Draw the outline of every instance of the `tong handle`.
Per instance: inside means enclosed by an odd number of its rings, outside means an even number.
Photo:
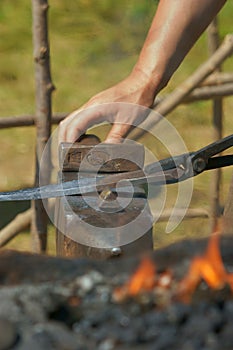
[[[145,174],[152,175],[158,173],[162,171],[165,172],[168,179],[167,183],[172,183],[182,181],[186,179],[197,175],[206,170],[208,170],[233,165],[233,155],[221,156],[217,157],[216,155],[229,148],[233,146],[233,134],[232,134],[222,139],[208,145],[195,152],[188,153],[177,156],[167,158],[153,163],[146,166],[144,169]],[[175,174],[174,171],[176,168],[180,175]]]
[[[207,163],[209,159],[210,158],[215,155],[216,155],[229,148],[233,146],[233,134],[230,135],[213,143],[209,144],[211,145],[206,146],[198,151],[194,153],[193,160],[195,157],[195,159],[200,157],[203,158],[206,162]]]
[[[230,166],[232,166],[233,164],[233,155],[226,155],[224,156],[214,157],[209,159],[208,163],[205,170],[209,170],[219,168]]]

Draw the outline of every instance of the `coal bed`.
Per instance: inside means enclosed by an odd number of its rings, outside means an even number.
[[[142,257],[115,259],[107,261],[99,261],[59,258],[27,254],[10,251],[1,251],[0,259],[0,349],[30,350],[59,349],[97,349],[102,350],[121,349],[147,349],[212,350],[233,348],[233,298],[231,289],[227,284],[217,289],[210,289],[203,280],[193,293],[189,302],[185,302],[173,298],[172,290],[175,284],[187,274],[192,259],[205,251],[208,243],[207,239],[189,240],[174,244],[148,255],[156,265],[159,275],[166,271],[172,271],[173,281],[169,288],[156,288],[123,298],[116,298],[118,288],[124,286],[140,264]],[[231,273],[233,265],[233,241],[231,236],[222,236],[220,244],[222,258],[228,272]]]

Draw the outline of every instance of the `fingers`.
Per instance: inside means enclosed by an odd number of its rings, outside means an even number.
[[[77,110],[72,113],[65,119],[60,123],[59,128],[59,142],[69,142],[73,143],[74,142],[90,127],[98,123],[100,123],[105,120],[104,119],[103,115],[101,110],[99,110],[96,108],[90,108],[86,109],[81,109]]]
[[[127,135],[129,134],[130,130],[132,130],[133,126],[126,124],[122,124],[118,123],[113,125],[105,141],[107,143],[122,143]]]
[[[60,122],[59,127],[59,143],[62,142],[74,142],[75,140],[73,141],[74,138],[81,136],[81,130],[76,129],[74,132],[75,133],[75,137],[74,135],[72,136],[70,141],[68,140],[67,135],[68,132],[70,128],[70,125],[72,128],[73,119],[77,117],[80,111],[78,110],[76,110],[67,117],[64,120]],[[72,129],[73,131],[73,128]]]
[[[89,128],[99,123],[106,121],[114,124],[107,137],[106,142],[111,143],[121,143],[131,130],[145,119],[148,112],[142,107],[137,105],[124,103],[104,103],[102,104],[96,104],[85,109],[83,108],[75,111],[68,116],[65,120],[60,123],[59,130],[59,142],[74,142]]]

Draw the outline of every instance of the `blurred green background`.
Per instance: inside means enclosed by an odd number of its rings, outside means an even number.
[[[130,72],[136,61],[157,6],[157,1],[151,0],[101,0],[97,1],[89,0],[50,0],[49,21],[52,78],[56,88],[53,97],[53,112],[70,112],[83,104],[94,94],[116,83]],[[0,0],[0,117],[30,114],[34,114],[34,70],[33,63],[31,2],[27,0],[16,1]],[[0,165],[1,169],[0,186],[1,191],[33,185],[35,132],[33,126],[0,130],[1,136]],[[212,142],[212,105],[209,101],[179,106],[168,118],[178,130],[190,150],[194,150]],[[161,246],[182,238],[192,236],[199,237],[209,233],[208,219],[195,219],[185,221],[171,234],[164,234],[165,223],[155,224],[155,246]],[[208,58],[207,37],[205,32],[188,55],[162,94],[172,91],[179,83],[183,81],[204,61]],[[191,208],[200,208],[208,209],[211,173],[201,175],[195,179]],[[232,30],[233,1],[228,1],[219,16],[219,25],[221,39]],[[16,213],[28,207],[28,203],[21,203],[13,206],[2,202],[0,208],[1,217],[0,222],[1,227],[9,221]],[[232,113],[233,100],[230,96],[224,100],[224,135],[232,133],[233,127]],[[28,231],[13,240],[7,247],[30,250],[30,241]],[[231,173],[231,169],[225,169],[223,175],[222,203],[226,200]],[[54,229],[51,225],[49,232],[49,253],[54,253]],[[168,188],[168,208],[174,201],[175,188]],[[228,59],[223,66],[224,71],[233,71],[233,59]],[[148,148],[153,149],[153,140],[147,137],[141,140]],[[104,131],[98,128],[98,133],[104,137]]]

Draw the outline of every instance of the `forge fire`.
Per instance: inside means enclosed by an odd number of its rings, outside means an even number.
[[[206,250],[202,255],[194,257],[190,263],[190,267],[185,277],[179,281],[174,281],[173,274],[171,269],[157,273],[156,265],[151,258],[147,257],[143,258],[137,270],[125,284],[125,285],[115,290],[113,296],[115,301],[121,301],[128,297],[132,297],[148,291],[163,294],[169,291],[169,298],[185,302],[191,301],[194,292],[201,282],[205,282],[206,286],[215,290],[220,290],[228,286],[232,294],[233,292],[233,273],[228,273],[226,270],[222,260],[219,245],[219,231],[212,234]]]
[[[11,252],[2,252],[0,256],[0,349],[14,349],[18,350],[29,349],[98,349],[102,350],[149,349],[161,350],[165,349],[194,350],[231,350],[233,342],[232,324],[233,314],[232,279],[233,246],[232,237],[215,235],[208,240],[183,241],[157,251],[150,255],[110,261],[96,261],[56,258]]]

